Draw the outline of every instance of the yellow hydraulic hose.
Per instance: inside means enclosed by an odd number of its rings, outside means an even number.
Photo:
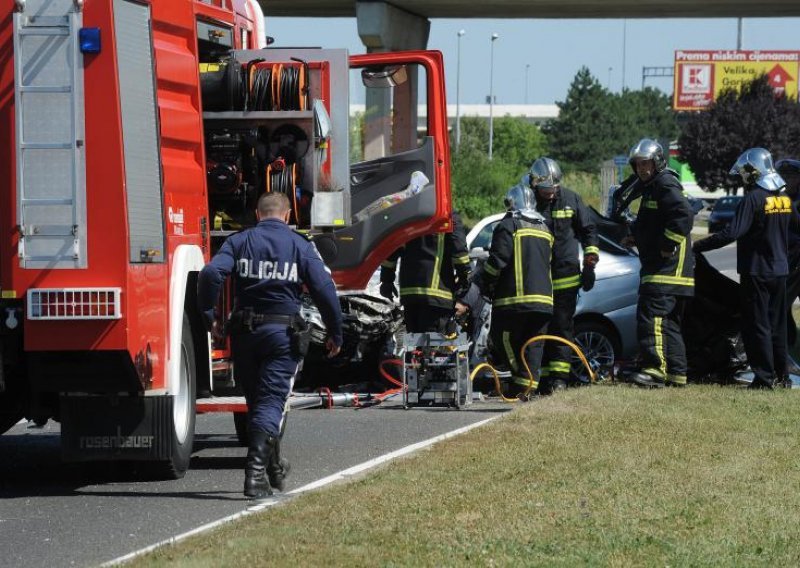
[[[546,334],[533,337],[527,340],[520,349],[520,357],[525,367],[529,377],[529,383],[527,388],[522,395],[527,396],[533,388],[534,380],[534,376],[524,355],[525,350],[529,345],[538,341],[552,340],[566,344],[577,354],[589,374],[590,382],[594,383],[596,379],[595,375],[584,355],[578,346],[562,337]],[[520,402],[520,398],[508,398],[503,395],[498,374],[495,368],[488,363],[480,363],[472,372],[469,379],[473,381],[478,371],[485,367],[489,369],[492,373],[494,378],[496,389],[503,401],[513,403]]]

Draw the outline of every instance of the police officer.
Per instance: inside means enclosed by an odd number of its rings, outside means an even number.
[[[471,266],[467,249],[465,232],[459,214],[452,212],[452,232],[420,236],[393,253],[381,266],[380,294],[390,300],[399,294],[395,285],[396,264],[400,259],[399,298],[404,310],[406,330],[411,333],[422,333],[426,332],[447,333],[454,331],[453,317],[456,298],[468,290],[471,271]]]
[[[787,379],[786,302],[786,280],[789,269],[787,257],[789,227],[792,215],[791,199],[781,190],[786,183],[775,170],[770,152],[762,148],[750,148],[738,158],[729,173],[740,178],[745,188],[744,198],[737,207],[734,217],[724,230],[697,242],[692,249],[696,254],[722,247],[733,241],[737,240],[737,270],[740,275],[742,299],[742,336],[748,360],[755,377],[749,388],[770,389]]]
[[[492,311],[489,337],[494,357],[505,363],[513,374],[509,396],[519,395],[531,385],[531,380],[519,358],[521,349],[528,339],[544,333],[553,311],[553,296],[550,272],[553,238],[542,216],[535,209],[535,200],[531,188],[518,184],[508,192],[505,201],[509,211],[494,229],[489,255],[481,271],[476,274],[474,282],[481,294],[492,301]],[[532,388],[538,388],[538,375],[543,352],[542,343],[538,341],[527,348],[524,356],[534,376]]]
[[[579,287],[588,292],[594,285],[594,270],[599,258],[597,228],[579,195],[567,188],[561,186],[562,172],[557,162],[551,158],[543,157],[534,161],[530,169],[528,182],[535,194],[537,211],[541,213],[554,238],[551,266],[554,305],[552,318],[548,326],[548,333],[573,342],[574,336],[574,318]],[[570,382],[571,348],[566,344],[549,341],[545,347],[542,377],[543,388],[551,390],[562,388]],[[579,243],[583,248],[583,270],[579,259]]]
[[[288,197],[279,193],[266,193],[259,198],[256,213],[259,223],[254,227],[230,236],[210,262],[200,273],[198,285],[198,304],[209,330],[214,324],[214,309],[219,291],[227,275],[234,274],[235,308],[229,324],[236,377],[241,380],[248,407],[249,446],[245,469],[244,495],[250,498],[260,498],[272,494],[271,487],[282,491],[289,464],[280,457],[280,444],[288,401],[295,377],[307,347],[307,329],[300,315],[301,295],[305,285],[319,309],[328,332],[326,347],[331,358],[339,352],[342,341],[342,316],[339,302],[331,276],[313,244],[306,238],[288,227],[290,208]]]
[[[638,248],[641,263],[639,297],[637,309],[637,330],[642,368],[631,377],[636,384],[647,387],[686,386],[687,362],[685,346],[681,333],[681,324],[685,305],[694,292],[694,259],[690,253],[691,245],[690,233],[693,225],[693,213],[676,172],[667,168],[662,146],[653,140],[645,138],[639,141],[630,151],[629,162],[638,178],[638,189],[641,193],[641,202],[637,218],[632,227],[633,235],[623,239],[623,244],[629,246],[635,243]]]

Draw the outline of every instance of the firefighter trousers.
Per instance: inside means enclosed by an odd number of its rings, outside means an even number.
[[[787,376],[787,323],[786,277],[762,277],[742,274],[740,278],[742,298],[742,337],[749,364],[754,374],[754,381],[771,384],[774,380]]]
[[[502,310],[493,310],[491,318],[490,334],[491,350],[493,361],[505,364],[512,373],[512,382],[519,387],[527,387],[530,383],[530,379],[524,365],[519,359],[522,346],[531,338],[546,332],[548,322],[551,316],[547,313],[528,311],[519,312]],[[533,389],[537,388],[543,352],[543,342],[536,342],[526,348],[525,358],[530,369],[534,376]]]
[[[548,334],[559,336],[571,342],[574,340],[574,317],[577,301],[577,288],[562,289],[553,291],[554,308],[553,315],[548,325]],[[549,341],[545,344],[542,371],[542,377],[546,376],[552,379],[568,380],[570,373],[570,364],[572,357],[572,349],[567,345],[560,342]]]
[[[637,307],[637,333],[640,347],[641,371],[665,381],[680,384],[686,384],[687,366],[686,348],[681,333],[681,324],[686,303],[688,298],[667,294],[640,294]]]
[[[403,303],[404,319],[407,333],[419,333],[432,332],[444,334],[448,332],[450,328],[454,329],[452,322],[454,317],[454,309],[435,306],[425,303],[416,302],[412,303]]]
[[[261,431],[275,437],[281,436],[288,409],[288,401],[302,359],[291,352],[290,339],[291,329],[285,324],[266,323],[259,326],[251,332],[232,336],[231,341],[235,377],[243,388],[248,409],[248,427],[250,432]]]

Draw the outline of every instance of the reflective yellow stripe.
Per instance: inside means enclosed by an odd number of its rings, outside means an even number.
[[[537,295],[526,295],[524,296],[520,296],[498,299],[494,302],[494,306],[498,307],[502,306],[518,304],[531,302],[536,303],[541,303],[553,306],[553,300],[551,296]]]
[[[553,290],[561,290],[579,286],[580,284],[580,275],[576,275],[568,277],[555,279],[552,282],[553,286]]]
[[[437,233],[437,247],[436,256],[433,269],[433,275],[431,283],[431,288],[435,289],[439,289],[440,275],[439,273],[443,256],[444,246],[444,235],[441,233]]]
[[[498,269],[494,268],[489,262],[485,262],[484,267],[485,271],[491,276],[497,276],[498,272]]]
[[[538,382],[525,377],[512,376],[512,382],[520,386],[526,387],[530,386],[531,390],[538,388]]]
[[[419,287],[412,287],[410,288],[400,288],[399,292],[400,296],[413,295],[421,295],[432,296],[450,300],[453,300],[453,294],[449,291],[438,289]]]
[[[464,256],[459,256],[454,258],[453,261],[455,264],[467,264],[471,261],[470,260],[468,255],[462,255]]]
[[[502,334],[502,339],[507,358],[510,366],[512,370],[517,370],[517,364],[514,351],[511,345],[510,340],[510,332],[504,331]]]
[[[523,228],[518,230],[514,233],[515,237],[529,236],[533,237],[542,238],[548,240],[548,242],[552,244],[554,238],[552,234],[548,231],[543,230],[539,229],[527,228]]]
[[[524,283],[522,271],[522,244],[521,237],[522,239],[521,231],[517,231],[514,235],[514,253],[515,287],[515,295],[519,295],[524,294]]]
[[[686,251],[687,247],[686,246],[686,242],[679,243],[679,254],[677,266],[675,274],[676,277],[682,277],[682,273],[685,260]]]
[[[655,350],[660,362],[660,366],[659,370],[663,379],[666,373],[666,361],[664,353],[664,341],[662,328],[663,320],[661,317],[654,317],[654,328]]]
[[[395,269],[396,265],[396,261],[385,261],[381,263],[381,267],[391,269]]]
[[[694,286],[694,279],[690,277],[664,276],[663,275],[648,275],[642,277],[641,282],[643,283],[666,284],[685,286]]]
[[[682,235],[673,232],[665,228],[664,235],[665,237],[679,244],[683,243],[685,241],[686,237]]]
[[[551,361],[549,366],[551,371],[556,372],[569,373],[571,369],[570,363],[562,361]]]
[[[594,246],[588,246],[584,248],[584,254],[595,254],[599,255],[600,251],[598,247]]]
[[[645,208],[650,209],[657,209],[658,207],[658,202],[654,200],[646,200],[642,202],[642,206]]]
[[[514,234],[514,260],[515,276],[516,296],[518,297],[524,294],[524,282],[522,268],[523,268],[522,249],[522,238],[527,237],[541,238],[547,240],[552,246],[553,236],[550,232],[538,229],[526,228],[518,229]]]
[[[668,374],[666,381],[673,383],[683,385],[687,384],[687,376],[683,375]]]
[[[575,211],[571,209],[565,210],[556,210],[552,212],[552,218],[570,218],[575,215]]]

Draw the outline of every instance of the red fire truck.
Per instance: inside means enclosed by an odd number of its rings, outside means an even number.
[[[61,450],[65,460],[138,460],[151,462],[168,476],[181,476],[188,467],[192,446],[198,392],[215,392],[215,378],[229,386],[232,374],[225,340],[212,340],[201,325],[195,307],[197,273],[228,234],[254,223],[254,202],[265,191],[284,191],[293,205],[292,222],[312,237],[341,289],[362,288],[382,260],[401,244],[424,233],[447,231],[450,216],[449,161],[442,55],[427,51],[348,56],[345,50],[266,48],[262,10],[255,0],[0,0],[0,168],[4,181],[0,201],[0,434],[25,417],[40,424],[51,418],[61,422]],[[238,410],[211,400],[200,411]],[[365,104],[356,121],[351,118],[350,100]],[[419,101],[428,110],[424,127],[418,127]],[[407,192],[411,177],[428,182]],[[227,311],[227,297],[220,304],[220,318]]]

